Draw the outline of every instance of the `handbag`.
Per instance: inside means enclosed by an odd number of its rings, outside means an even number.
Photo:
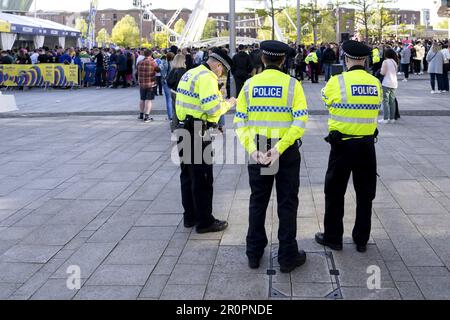
[[[397,120],[401,118],[399,110],[399,106],[397,98],[395,100],[396,109],[395,114],[395,120]]]

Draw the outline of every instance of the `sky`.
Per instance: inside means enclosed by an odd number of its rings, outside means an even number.
[[[55,10],[78,11],[88,10],[90,1],[88,0],[65,1],[55,0],[35,0],[37,5],[37,10]],[[157,8],[176,9],[181,6],[186,8],[193,9],[197,0],[143,0],[147,3],[151,2],[152,4],[151,8]],[[394,7],[409,9],[420,9],[427,8],[432,9],[432,16],[434,16],[433,9],[435,0],[398,0]],[[107,8],[124,9],[132,8],[132,0],[99,0],[99,8],[103,9]],[[229,5],[228,7],[229,1],[225,0],[210,0],[214,5],[214,11],[228,11]],[[258,5],[258,1],[246,0],[236,0],[237,9],[240,10],[250,7],[254,7]],[[296,4],[296,0],[280,0],[277,2],[284,4],[287,2],[292,4]],[[327,3],[329,0],[319,0],[319,3]],[[308,0],[300,0],[305,3]],[[30,8],[33,12],[34,7]]]

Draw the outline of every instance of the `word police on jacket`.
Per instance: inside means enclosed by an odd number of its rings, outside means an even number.
[[[253,98],[282,98],[283,92],[283,88],[280,86],[255,86],[253,89]]]
[[[372,96],[377,97],[378,95],[378,89],[376,86],[366,85],[352,85],[351,87],[352,95],[355,96]]]

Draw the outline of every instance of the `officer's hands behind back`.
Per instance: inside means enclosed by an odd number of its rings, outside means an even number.
[[[276,148],[273,148],[265,154],[259,151],[255,151],[251,156],[254,161],[258,164],[260,164],[266,166],[271,166],[280,158],[280,154]]]
[[[273,166],[275,162],[279,159],[281,155],[280,154],[276,148],[274,148],[270,150],[264,155],[265,160],[264,165]]]
[[[236,98],[232,97],[226,101],[231,104],[231,108],[234,108],[236,106],[237,102]]]

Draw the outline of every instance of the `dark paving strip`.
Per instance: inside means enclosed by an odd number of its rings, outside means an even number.
[[[102,111],[100,112],[81,112],[59,113],[0,113],[0,119],[34,118],[47,118],[70,117],[78,117],[107,116],[136,116],[139,112],[127,111]],[[402,116],[450,116],[450,110],[405,110],[400,112]],[[310,110],[309,114],[313,116],[323,116],[328,115],[328,110]],[[154,110],[151,115],[159,116],[166,115],[166,110]],[[233,112],[228,114],[234,114]]]

